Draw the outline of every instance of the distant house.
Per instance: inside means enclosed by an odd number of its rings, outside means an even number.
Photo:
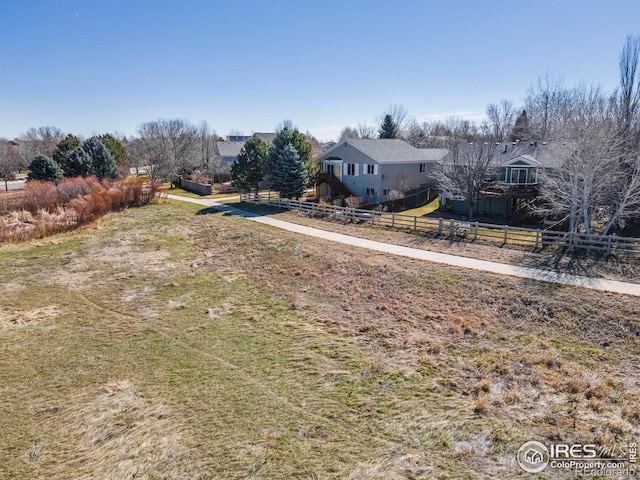
[[[243,141],[217,141],[216,144],[216,155],[220,158],[222,167],[228,166],[232,164],[236,161],[237,157],[245,142]]]
[[[253,136],[256,136],[268,144],[271,144],[276,135],[275,133],[267,132],[257,132],[250,136],[242,135],[233,135],[227,136],[227,141],[220,141],[216,142],[216,154],[221,160],[221,166],[229,166],[235,162],[245,142]]]
[[[496,215],[511,219],[526,216],[530,207],[540,193],[543,171],[549,172],[559,168],[569,149],[567,144],[560,142],[533,142],[515,142],[499,143],[495,145],[495,149],[497,157],[487,177],[479,184],[479,200],[475,206],[475,215]],[[462,197],[450,192],[441,194],[440,208],[461,213],[469,213],[469,207]],[[445,157],[442,162],[447,162],[449,158]]]
[[[259,138],[265,142],[265,143],[270,144],[272,143],[276,135],[276,133],[272,132],[257,132],[252,136],[255,136]]]
[[[448,152],[444,149],[416,149],[401,139],[344,139],[316,157],[321,169],[317,191],[318,196],[324,196],[333,198],[353,196],[361,198],[366,204],[393,199],[395,195],[422,187],[428,187],[434,183],[433,173],[436,165]]]

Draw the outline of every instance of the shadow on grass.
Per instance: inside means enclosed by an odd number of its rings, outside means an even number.
[[[590,277],[608,277],[607,273],[614,273],[618,276],[633,278],[637,276],[640,264],[637,260],[625,257],[617,257],[603,253],[580,250],[571,252],[564,250],[546,252],[544,250],[533,255],[523,256],[518,263],[525,266],[556,273],[576,275]]]
[[[255,218],[265,216],[271,214],[283,213],[285,211],[283,210],[271,207],[267,207],[238,202],[239,203],[227,204],[221,204],[214,206],[204,208],[196,212],[196,215],[221,214],[224,216],[238,216],[244,218]]]

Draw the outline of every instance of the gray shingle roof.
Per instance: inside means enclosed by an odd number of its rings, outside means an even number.
[[[445,149],[417,149],[404,141],[399,139],[347,139],[346,142],[350,144],[381,164],[398,163],[417,163],[439,161],[449,152]]]
[[[272,143],[272,142],[276,135],[276,133],[270,132],[258,132],[254,133],[254,135],[262,140],[267,143]]]
[[[217,142],[216,145],[217,153],[222,157],[237,157],[241,149],[245,142]]]

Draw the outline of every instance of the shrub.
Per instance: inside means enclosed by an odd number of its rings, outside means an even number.
[[[57,163],[50,158],[43,156],[38,156],[34,158],[29,167],[30,172],[28,176],[28,180],[49,181],[56,182],[61,180],[64,176],[62,169],[59,167]]]

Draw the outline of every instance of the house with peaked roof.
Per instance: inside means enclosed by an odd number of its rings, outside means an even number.
[[[253,136],[256,136],[268,144],[272,143],[273,140],[277,134],[270,132],[257,132],[250,136],[239,135],[231,136],[227,136],[227,141],[222,141],[216,142],[216,154],[221,160],[223,166],[229,166],[235,162],[242,148],[247,140]]]
[[[236,161],[237,157],[245,142],[243,141],[217,141],[216,144],[216,154],[221,160],[221,166],[227,166],[232,164]]]
[[[511,220],[525,218],[540,192],[543,171],[548,173],[560,168],[570,149],[570,145],[562,142],[512,142],[496,143],[495,148],[495,159],[487,177],[479,184],[479,200],[475,206],[475,215],[499,215]],[[469,207],[467,203],[453,192],[441,192],[440,208],[460,213],[469,213]],[[443,162],[447,162],[450,158],[444,157]]]
[[[333,198],[354,196],[361,198],[366,204],[393,199],[395,192],[402,193],[422,187],[426,188],[434,184],[434,174],[437,163],[447,154],[447,149],[418,149],[399,139],[345,139],[316,157],[321,169],[317,191],[319,197],[324,196]]]

